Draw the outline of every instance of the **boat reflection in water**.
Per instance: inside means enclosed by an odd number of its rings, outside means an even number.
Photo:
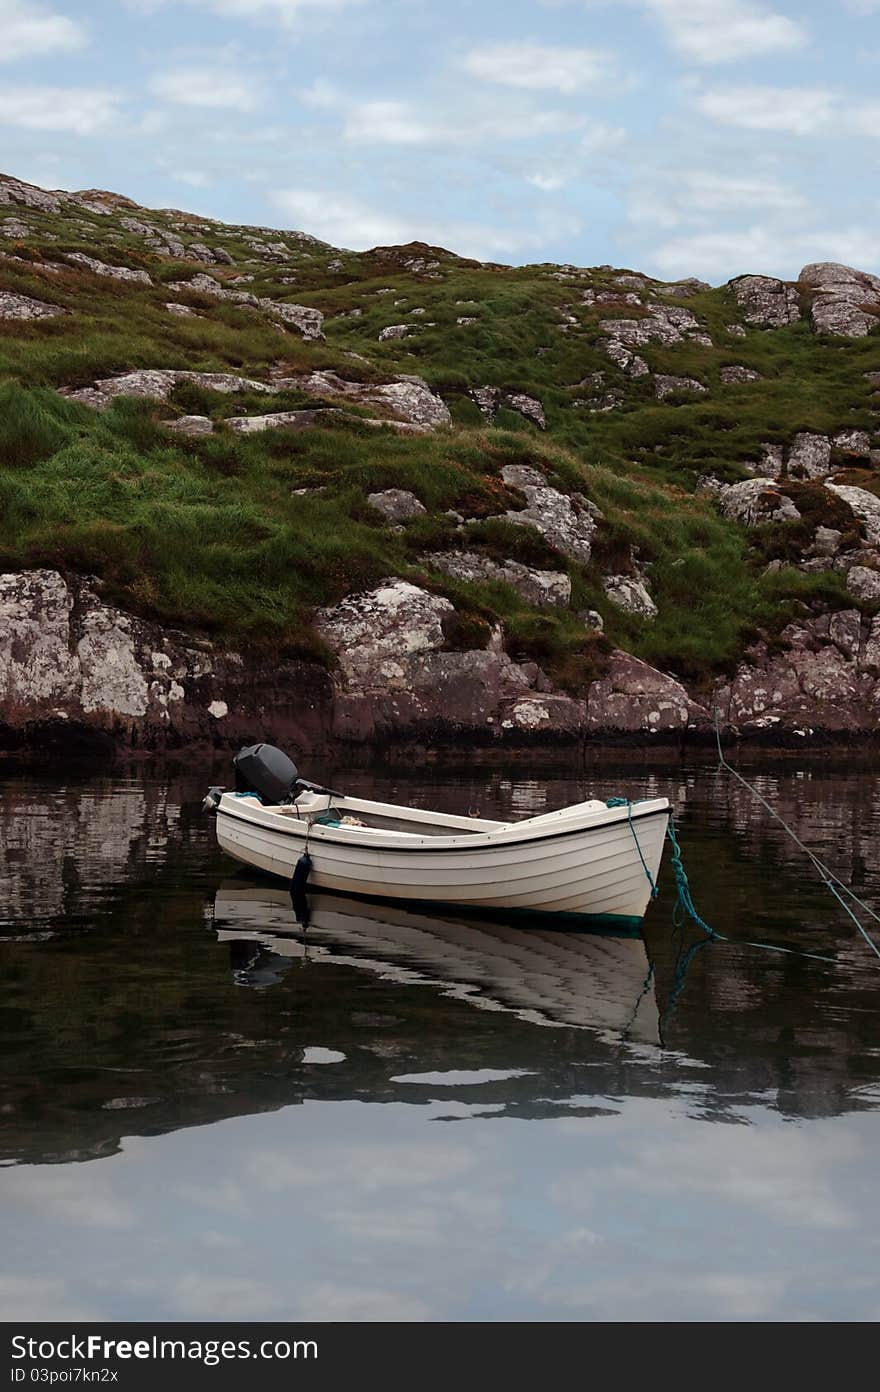
[[[606,1037],[659,1046],[659,1019],[651,967],[643,936],[534,926],[441,911],[437,914],[324,893],[309,894],[307,914],[301,901],[294,906],[288,891],[260,879],[230,878],[218,890],[214,904],[214,926],[220,939],[237,944],[236,969],[241,984],[266,985],[295,961],[351,966],[400,984],[440,986],[444,994],[486,1010],[510,1012],[526,1022],[545,1026],[589,1028]]]

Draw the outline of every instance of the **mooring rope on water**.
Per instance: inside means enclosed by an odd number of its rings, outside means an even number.
[[[676,835],[673,816],[670,810],[667,834],[671,847],[671,861],[676,882],[677,900],[673,913],[674,928],[681,928],[685,914],[705,933],[707,940],[725,942],[788,955],[793,955],[836,965],[835,958],[797,948],[792,948],[765,942],[730,938],[714,929],[701,917],[693,903],[688,878],[683,863],[680,846]],[[632,818],[632,801],[623,797],[612,797],[605,802],[609,808],[627,806],[629,825],[642,865],[651,888],[651,897],[655,898],[659,891],[656,883],[647,865]],[[648,799],[636,799],[637,803]]]
[[[845,910],[876,957],[880,960],[880,948],[843,898],[839,890],[846,894],[873,919],[880,924],[880,914],[867,904],[817,856],[803,842],[784,819],[748,780],[729,764],[724,755],[721,739],[718,710],[716,706],[714,714],[716,741],[720,765],[743,785],[780,824],[794,843],[810,860],[826,886]]]

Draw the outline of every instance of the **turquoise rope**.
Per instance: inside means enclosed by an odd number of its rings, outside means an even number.
[[[633,804],[628,798],[616,797],[607,800],[605,805],[611,808],[626,806],[627,808],[629,825],[640,860],[651,889],[651,899],[656,898],[659,891],[656,883],[650,872],[640,845],[635,827],[632,818],[632,808]],[[647,799],[639,799],[643,801]]]
[[[671,846],[671,861],[676,882],[677,900],[673,913],[674,927],[681,928],[685,915],[697,925],[710,941],[727,942],[788,955],[794,955],[836,965],[836,959],[825,955],[808,952],[804,950],[756,941],[732,939],[712,928],[697,911],[692,898],[687,874],[684,868],[680,846],[676,835],[673,816],[670,811],[667,833]],[[656,898],[659,891],[645,860],[632,819],[632,801],[623,797],[615,797],[605,800],[609,808],[627,807],[630,828],[642,865],[651,888],[651,898]],[[833,886],[829,883],[829,887],[836,894]],[[638,798],[637,802],[649,800]]]

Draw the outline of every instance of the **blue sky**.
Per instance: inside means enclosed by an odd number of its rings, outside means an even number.
[[[692,274],[717,282],[748,270],[795,276],[804,262],[830,258],[880,273],[880,0],[387,0],[0,0],[0,169],[50,187],[109,187],[149,206],[176,206],[223,219],[301,229],[353,249],[420,238],[484,259],[625,265],[668,278]]]

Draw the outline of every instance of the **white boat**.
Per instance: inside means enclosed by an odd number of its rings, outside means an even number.
[[[257,745],[237,756],[238,781],[250,786],[235,793],[212,788],[205,805],[216,814],[217,839],[223,850],[240,862],[290,882],[299,889],[309,888],[410,903],[439,904],[488,912],[572,915],[632,927],[642,920],[658,875],[670,809],[666,797],[615,806],[595,799],[512,823],[425,811],[338,794],[297,779],[295,766],[271,746]]]

